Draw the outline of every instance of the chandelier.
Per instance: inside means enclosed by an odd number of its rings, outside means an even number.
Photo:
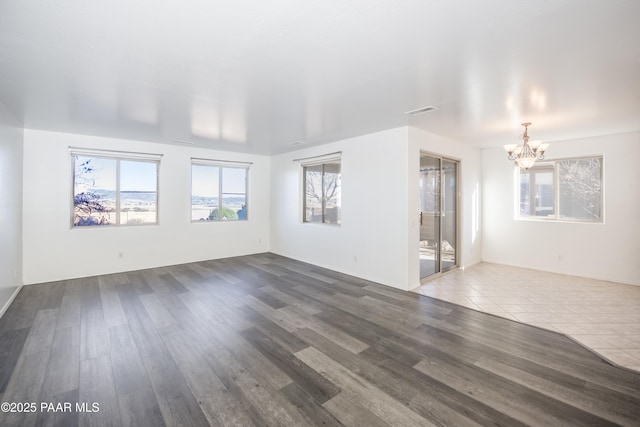
[[[544,160],[544,154],[549,144],[543,143],[540,141],[529,141],[528,131],[528,127],[532,124],[528,122],[521,125],[525,127],[524,133],[522,136],[523,144],[520,146],[513,144],[505,145],[504,147],[508,154],[508,159],[515,162],[520,168],[527,169],[533,166],[536,160]]]

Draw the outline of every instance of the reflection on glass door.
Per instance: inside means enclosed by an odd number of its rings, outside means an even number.
[[[457,266],[456,257],[457,233],[457,162],[446,160],[442,160],[442,190],[441,199],[442,203],[441,216],[441,243],[440,247],[441,259],[441,271],[445,272]]]
[[[422,156],[420,160],[420,262],[420,277],[422,278],[440,272],[439,244],[440,240],[440,209],[441,200],[440,195],[441,179],[441,160],[430,156]]]
[[[444,272],[457,267],[457,170],[458,166],[457,162],[424,154],[420,158],[420,262],[420,279],[439,273]]]

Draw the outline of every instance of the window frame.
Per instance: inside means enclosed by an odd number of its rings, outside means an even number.
[[[596,224],[604,224],[605,222],[605,162],[604,155],[598,154],[548,159],[538,162],[526,171],[536,170],[536,166],[543,165],[552,165],[553,169],[553,180],[554,204],[553,209],[555,213],[551,216],[537,216],[533,215],[523,216],[521,213],[521,178],[523,170],[517,164],[514,168],[515,195],[514,212],[516,220],[529,221],[539,221],[562,222]],[[570,217],[560,216],[560,191],[559,170],[558,163],[564,161],[571,161],[588,160],[591,159],[600,159],[600,192],[599,196],[600,212],[600,216],[598,220],[583,219]],[[534,190],[530,183],[530,201]],[[529,211],[531,213],[531,205]]]
[[[156,226],[160,224],[160,171],[162,154],[133,152],[125,152],[113,150],[85,149],[86,148],[69,147],[71,163],[70,169],[71,173],[70,222],[70,229],[88,229],[124,227],[149,226]],[[114,208],[115,216],[115,223],[111,224],[97,225],[75,225],[76,165],[76,161],[78,157],[86,157],[115,160],[116,164],[115,174],[116,178],[115,189],[115,204]],[[156,213],[154,222],[120,224],[121,191],[120,186],[121,182],[120,169],[120,162],[123,161],[156,164],[156,192]]]
[[[249,191],[250,171],[252,162],[244,162],[198,158],[191,158],[190,171],[191,176],[190,201],[190,219],[193,215],[193,166],[218,167],[218,208],[221,213],[224,206],[222,194],[241,194],[239,193],[223,193],[223,169],[243,169],[245,172],[245,184],[244,189],[245,205],[245,217],[242,219],[238,218],[234,219],[222,219],[221,214],[219,219],[196,220],[191,219],[190,223],[208,223],[231,222],[240,222],[249,221]]]
[[[302,224],[310,224],[340,226],[342,225],[342,161],[341,156],[338,157],[326,158],[312,162],[301,163],[302,171]],[[340,168],[339,176],[340,182],[340,191],[339,198],[340,202],[338,219],[334,222],[326,221],[327,209],[324,195],[325,187],[324,183],[325,175],[325,166],[338,164]],[[322,196],[321,209],[321,221],[311,221],[307,220],[307,168],[318,166],[322,166],[321,179]]]

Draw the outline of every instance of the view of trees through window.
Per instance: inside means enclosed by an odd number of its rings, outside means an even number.
[[[74,155],[74,177],[73,226],[84,226],[148,224],[157,223],[157,174],[158,162],[83,155]]]
[[[248,169],[244,167],[230,167],[193,163],[192,168],[192,208],[191,221],[210,221],[247,220],[247,177]]]
[[[305,195],[304,204],[304,222],[312,222],[340,224],[341,220],[341,166],[339,161],[329,163],[305,166],[303,167]]]
[[[602,157],[590,157],[588,158],[566,159],[539,163],[527,170],[520,170],[519,177],[519,215],[523,218],[530,217],[567,220],[599,222],[602,220]]]

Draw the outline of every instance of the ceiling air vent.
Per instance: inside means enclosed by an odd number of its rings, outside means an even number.
[[[438,110],[438,108],[434,106],[425,106],[427,107],[422,107],[414,110],[408,111],[404,114],[411,115],[417,115],[421,114]]]

